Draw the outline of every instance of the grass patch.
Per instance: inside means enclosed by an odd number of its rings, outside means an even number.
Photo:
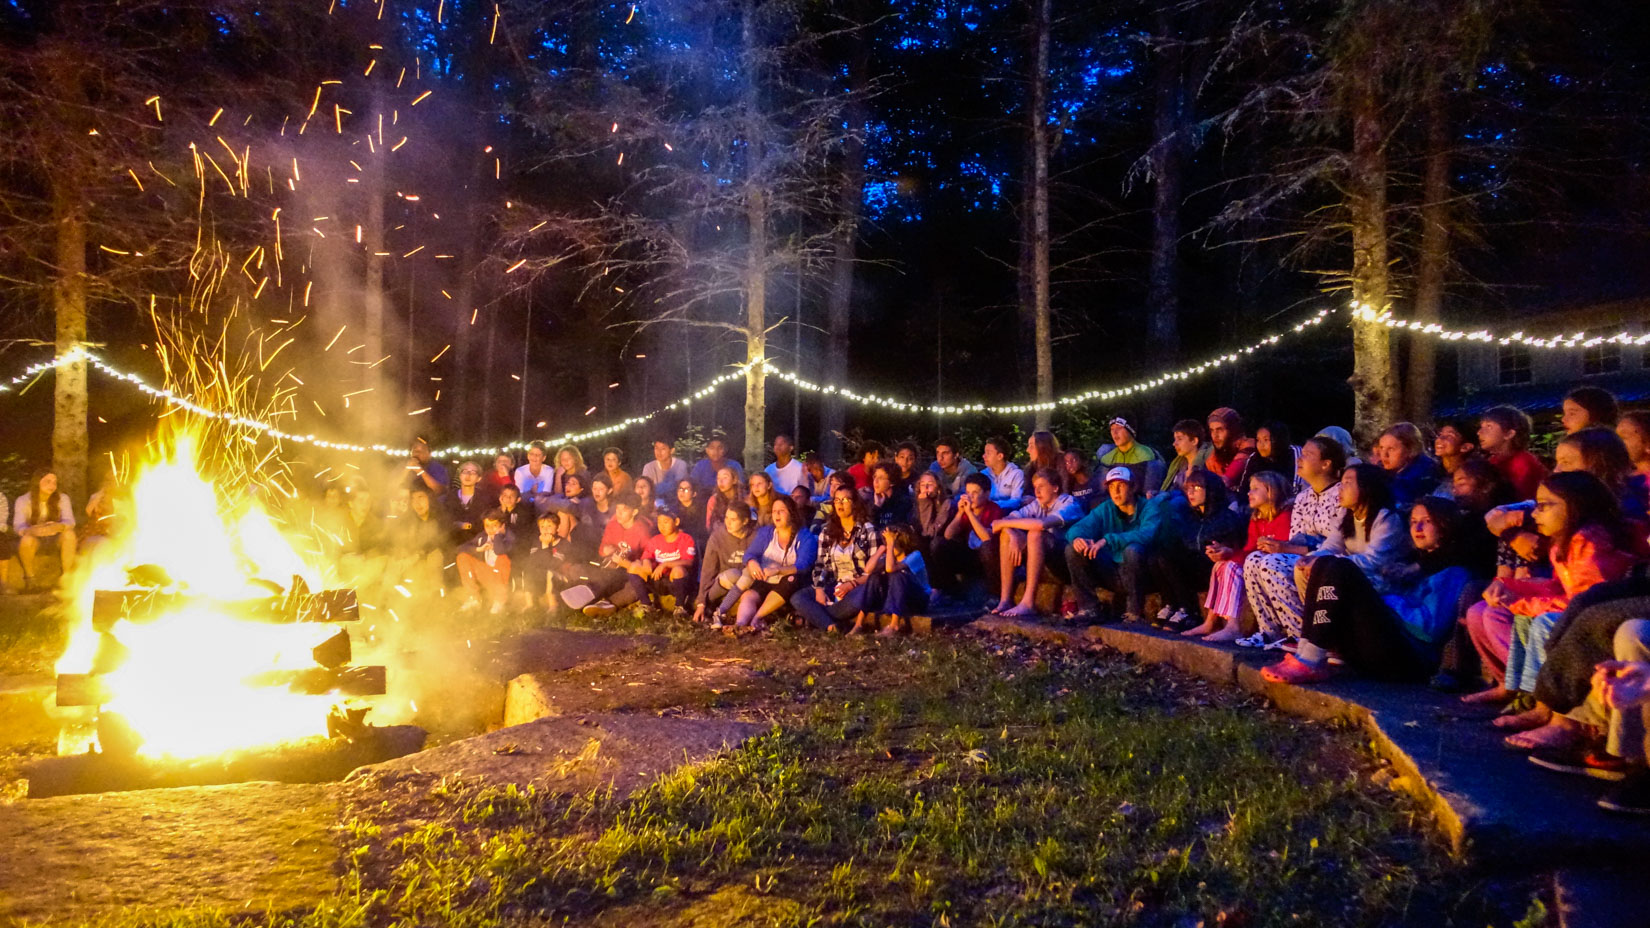
[[[709,765],[682,770],[623,803],[599,794],[571,798],[445,783],[409,830],[383,829],[351,851],[352,903],[367,906],[370,921],[459,925],[527,921],[649,925],[1483,925],[1488,918],[1467,875],[1428,834],[1421,814],[1405,800],[1368,784],[1369,760],[1350,735],[1285,720],[1229,696],[1212,699],[1184,678],[1113,658],[1055,657],[1043,662],[972,641],[948,640],[911,648],[897,657],[899,687],[839,699],[819,692],[800,719]]]

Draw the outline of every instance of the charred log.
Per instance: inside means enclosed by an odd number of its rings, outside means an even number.
[[[120,756],[109,753],[46,758],[24,768],[30,798],[112,791],[211,785],[262,780],[291,783],[339,781],[358,767],[393,759],[423,749],[426,731],[415,726],[363,727],[353,738],[319,738],[190,760]]]

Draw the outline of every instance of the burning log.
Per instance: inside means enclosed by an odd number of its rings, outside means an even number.
[[[25,767],[29,798],[185,786],[201,786],[261,780],[291,783],[307,783],[340,780],[359,767],[388,760],[421,750],[427,737],[424,730],[415,726],[359,726],[351,738],[314,738],[305,741],[232,752],[193,760],[160,759],[108,753],[92,753],[43,759]]]
[[[245,685],[253,687],[285,687],[294,693],[308,695],[372,696],[385,694],[387,684],[386,668],[381,666],[363,666],[344,668],[319,667],[296,670],[269,671],[245,678]]]
[[[310,593],[295,586],[293,592],[284,595],[236,600],[213,600],[181,592],[146,589],[100,590],[94,592],[92,614],[94,627],[99,631],[107,631],[120,619],[142,623],[187,607],[206,605],[231,616],[263,622],[286,624],[301,622],[312,623],[354,622],[359,620],[359,607],[354,589],[336,589]]]
[[[285,687],[291,692],[304,695],[337,695],[347,697],[361,697],[383,695],[387,690],[387,674],[384,666],[323,667],[292,670],[269,671],[246,678],[243,682],[251,687]],[[66,674],[58,674],[56,703],[58,707],[101,706],[111,701],[113,696],[102,674]]]

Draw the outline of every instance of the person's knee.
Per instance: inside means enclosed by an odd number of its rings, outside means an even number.
[[[1138,570],[1147,562],[1149,555],[1148,549],[1143,545],[1136,544],[1127,546],[1124,551],[1124,566]]]
[[[1615,633],[1613,643],[1614,656],[1618,660],[1643,661],[1650,658],[1650,619],[1633,619],[1620,624]]]

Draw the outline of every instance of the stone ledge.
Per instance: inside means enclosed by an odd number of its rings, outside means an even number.
[[[1650,856],[1650,824],[1606,814],[1594,804],[1608,783],[1543,771],[1501,744],[1500,735],[1487,724],[1491,715],[1421,686],[1389,684],[1349,678],[1310,688],[1273,684],[1260,677],[1260,669],[1278,659],[1277,652],[1259,652],[1208,644],[1141,626],[1109,625],[1081,628],[987,615],[973,622],[973,628],[997,634],[1013,634],[1059,646],[1105,645],[1144,661],[1169,665],[1212,682],[1238,687],[1295,716],[1356,725],[1370,737],[1373,748],[1395,768],[1395,784],[1427,805],[1456,853],[1477,861],[1490,861],[1532,869],[1640,859]]]

